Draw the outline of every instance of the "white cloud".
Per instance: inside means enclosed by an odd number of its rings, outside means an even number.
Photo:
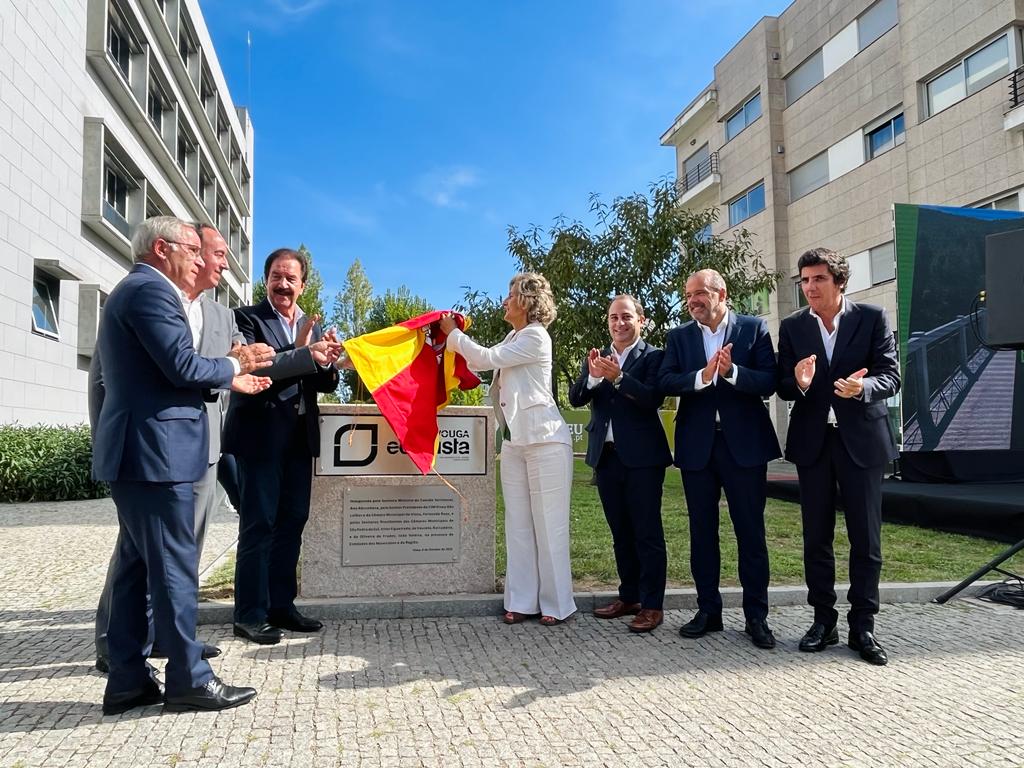
[[[420,176],[416,182],[415,187],[419,195],[437,207],[446,208],[466,208],[466,202],[460,197],[461,193],[480,184],[479,174],[476,169],[466,166],[456,166],[447,168],[432,170]]]

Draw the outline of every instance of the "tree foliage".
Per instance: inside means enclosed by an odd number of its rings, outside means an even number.
[[[322,294],[324,286],[323,278],[314,266],[312,254],[305,245],[301,244],[298,249],[299,253],[304,253],[308,261],[309,269],[303,292],[297,302],[300,308],[308,315],[318,315],[322,318],[325,318],[323,299]],[[261,278],[253,284],[253,305],[260,303],[267,296],[265,280]]]
[[[339,338],[343,340],[353,338],[366,332],[369,314],[373,306],[373,288],[361,264],[360,259],[356,259],[349,268],[342,289],[335,295],[330,325],[337,330]],[[345,402],[353,401],[354,394],[360,391],[358,376],[353,369],[341,370],[341,378],[339,386],[339,398]],[[367,397],[363,388],[363,400]]]
[[[718,208],[695,212],[680,206],[678,188],[667,179],[652,184],[648,192],[614,198],[609,205],[596,194],[590,197],[590,209],[597,221],[592,229],[559,216],[548,230],[534,225],[522,231],[513,226],[508,229],[508,248],[519,270],[541,272],[551,283],[559,315],[549,330],[553,338],[555,395],[577,376],[585,351],[608,343],[606,312],[610,297],[620,293],[631,293],[643,305],[648,322],[644,335],[650,343],[662,347],[669,329],[689,319],[681,292],[687,276],[702,268],[715,268],[725,277],[733,305],[775,288],[780,275],[767,269],[748,232],[741,229],[728,238],[710,234],[710,225],[717,220]],[[472,317],[478,330],[474,335],[483,343],[494,343],[505,334],[495,331],[495,317],[501,317],[499,304],[487,295],[467,290],[461,309]]]

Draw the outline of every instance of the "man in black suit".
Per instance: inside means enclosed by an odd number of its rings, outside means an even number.
[[[663,352],[639,338],[645,321],[642,306],[630,295],[618,295],[612,301],[607,312],[611,344],[602,351],[592,348],[582,366],[581,374],[569,391],[569,401],[575,408],[591,403],[592,417],[588,427],[587,464],[594,468],[599,495],[613,538],[615,556],[620,582],[618,599],[593,611],[598,618],[611,619],[626,615],[635,615],[628,628],[634,632],[650,632],[662,623],[667,561],[661,513],[662,490],[666,466],[671,465],[671,455],[658,411],[664,399],[657,389],[657,378]]]
[[[669,332],[659,383],[663,393],[680,395],[675,434],[675,463],[681,470],[689,518],[691,567],[698,596],[698,612],[679,630],[682,637],[693,638],[722,629],[722,600],[720,592],[719,502],[724,489],[738,545],[738,572],[743,591],[745,630],[758,648],[772,649],[776,641],[767,623],[769,566],[764,520],[767,462],[781,455],[775,431],[763,399],[775,391],[776,357],[764,320],[736,313],[727,308],[727,283],[717,271],[707,268],[690,275],[685,285],[685,299],[693,320]]]
[[[306,317],[297,304],[308,277],[309,263],[302,252],[280,248],[269,255],[263,271],[268,297],[258,305],[236,309],[237,326],[248,342],[261,341],[276,349],[274,365],[262,372],[275,383],[257,396],[232,396],[226,418],[224,451],[236,457],[240,479],[239,538],[236,558],[234,635],[262,644],[279,643],[284,629],[301,632],[317,632],[323,624],[298,612],[294,603],[297,593],[296,573],[303,529],[309,514],[313,457],[319,456],[319,414],[316,392],[334,392],[340,379],[334,363],[342,351],[332,334],[324,337],[315,317]]]
[[[816,652],[838,642],[833,543],[837,484],[841,493],[850,543],[849,646],[870,664],[885,665],[889,659],[874,635],[874,618],[879,608],[878,588],[881,566],[881,484],[886,464],[898,455],[884,400],[899,392],[900,378],[894,338],[883,308],[857,304],[844,297],[850,271],[845,258],[823,247],[805,252],[798,261],[801,285],[809,306],[781,321],[778,396],[793,401],[785,457],[798,466],[808,601],[814,609],[814,623],[800,641],[801,651]]]

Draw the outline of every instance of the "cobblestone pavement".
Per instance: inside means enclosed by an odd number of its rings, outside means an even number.
[[[159,706],[104,719],[99,706],[105,679],[92,670],[91,616],[116,530],[108,502],[0,507],[0,642],[0,768],[39,766],[640,766],[1024,766],[1020,712],[1024,711],[1024,612],[969,600],[936,605],[883,606],[879,635],[893,659],[887,668],[870,667],[842,645],[815,656],[796,652],[796,642],[810,619],[804,607],[778,608],[770,618],[781,646],[770,653],[755,649],[745,637],[739,611],[726,611],[727,630],[700,640],[682,640],[675,630],[686,618],[681,611],[668,612],[665,626],[649,636],[630,635],[622,622],[582,616],[554,629],[531,623],[509,627],[492,618],[331,622],[324,632],[261,648],[235,640],[228,625],[203,627],[203,636],[225,649],[214,668],[229,682],[255,685],[261,691],[252,705],[220,713],[162,715]],[[210,554],[231,542],[234,526],[226,514],[210,529]]]

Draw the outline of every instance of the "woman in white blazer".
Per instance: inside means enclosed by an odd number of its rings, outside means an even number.
[[[463,356],[472,370],[495,370],[490,394],[500,428],[505,429],[501,450],[501,478],[505,509],[505,532],[507,556],[503,620],[510,625],[540,615],[540,622],[549,627],[560,623],[577,610],[573,598],[569,549],[569,510],[573,465],[571,436],[552,395],[552,343],[546,328],[556,317],[554,299],[547,279],[537,273],[521,273],[511,279],[509,295],[503,303],[505,320],[514,328],[501,343],[487,349],[460,331],[449,316],[441,319],[441,328],[448,336],[448,346]]]

